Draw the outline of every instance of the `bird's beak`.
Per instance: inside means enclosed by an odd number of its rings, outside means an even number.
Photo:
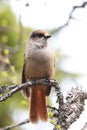
[[[51,37],[51,35],[45,35],[45,39],[47,39]]]

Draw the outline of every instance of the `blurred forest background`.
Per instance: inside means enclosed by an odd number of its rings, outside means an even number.
[[[10,3],[9,1],[2,1],[4,0],[0,1],[0,86],[1,86],[5,84],[11,85],[13,84],[17,84],[21,83],[21,77],[23,61],[24,57],[24,53],[26,40],[29,34],[32,30],[31,28],[22,27],[21,20],[21,16],[18,21],[16,18],[16,17],[11,8]],[[13,116],[14,108],[17,109],[24,108],[28,107],[27,101],[22,97],[21,93],[17,93],[14,97],[9,99],[5,102],[0,103],[0,127],[2,127],[13,123]]]
[[[22,69],[24,57],[24,52],[26,44],[27,39],[32,31],[34,30],[34,28],[28,27],[24,27],[21,22],[21,16],[20,14],[19,19],[17,18],[12,10],[10,3],[10,1],[0,0],[0,86],[7,85],[19,84],[21,83],[21,79]],[[22,111],[20,110],[24,109],[22,110],[27,110],[29,109],[29,105],[28,101],[24,99],[20,92],[17,93],[17,94],[5,101],[0,103],[0,128],[14,123],[14,119],[13,116],[16,110]],[[55,52],[56,58],[56,68],[55,79],[57,79],[59,83],[63,81],[64,79],[68,77],[73,79],[73,80],[79,76],[80,76],[79,74],[71,72],[67,73],[64,69],[62,70],[59,66],[59,65],[67,56],[62,54],[62,51],[59,49],[58,48]],[[52,29],[48,31],[54,36],[59,31],[61,30]],[[15,130],[18,130],[22,128],[20,128],[15,128]],[[27,2],[26,4],[26,9],[28,5],[29,6]],[[49,102],[51,102],[50,100],[49,98]]]

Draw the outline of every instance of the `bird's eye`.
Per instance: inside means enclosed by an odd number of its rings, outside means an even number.
[[[40,37],[38,38],[44,37],[44,34],[40,33],[34,33],[30,36],[33,38]]]
[[[44,35],[40,33],[39,32],[38,37],[44,37]]]

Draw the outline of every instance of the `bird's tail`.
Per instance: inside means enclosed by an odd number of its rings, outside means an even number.
[[[31,93],[30,96],[31,94],[30,99],[30,116],[29,114],[30,118],[30,121],[33,123],[37,123],[39,118],[40,119],[43,121],[47,121],[48,117],[46,105],[46,98],[45,93],[46,87],[44,86],[34,86],[36,87],[32,87],[31,89]]]

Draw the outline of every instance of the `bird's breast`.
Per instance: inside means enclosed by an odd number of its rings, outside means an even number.
[[[39,49],[41,50],[37,49],[39,50],[33,50],[35,51],[31,50],[28,52],[28,57],[25,58],[26,67],[25,68],[25,72],[27,77],[25,78],[32,79],[37,79],[44,78],[50,76],[48,77],[53,77],[54,69],[54,57],[52,52],[48,49],[41,49],[43,50]]]

